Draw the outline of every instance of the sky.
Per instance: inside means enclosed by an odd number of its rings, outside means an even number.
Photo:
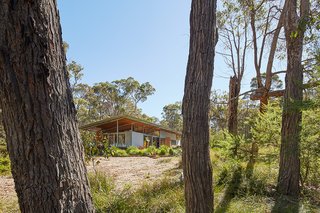
[[[138,105],[148,116],[155,116],[161,119],[162,106],[182,100],[183,96],[184,84],[189,47],[189,17],[191,5],[191,0],[137,0],[133,1],[119,0],[96,0],[92,1],[58,0],[58,4],[63,35],[63,39],[70,45],[67,55],[69,61],[73,60],[80,64],[84,67],[82,82],[91,85],[98,82],[110,81],[133,77],[141,83],[149,81],[156,90],[155,94],[149,97],[147,101]],[[231,73],[224,63],[222,56],[216,55],[214,72],[213,89],[224,91],[228,90],[229,77]],[[244,76],[243,85],[248,88],[248,83],[253,75],[249,73]],[[217,49],[224,50],[218,44]]]

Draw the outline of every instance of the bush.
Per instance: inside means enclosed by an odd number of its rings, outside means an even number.
[[[111,151],[113,156],[116,157],[127,157],[128,155],[126,151],[121,149],[114,146],[112,148],[111,146]]]
[[[161,145],[159,149],[157,150],[157,154],[163,156],[164,155],[168,155],[169,153],[170,148],[169,147],[165,145]]]
[[[157,153],[157,148],[154,146],[148,146],[150,147],[146,148],[146,153],[150,156],[156,155]]]
[[[118,148],[114,146],[110,148],[110,152],[112,153],[112,156],[117,157],[136,156],[153,156],[157,155],[164,156],[177,156],[181,155],[182,151],[181,148],[172,148],[165,145],[163,145],[158,148],[158,149],[154,146],[148,146],[150,147],[144,149],[140,149],[134,146],[131,146],[129,147],[125,150]]]
[[[134,146],[131,146],[126,149],[127,154],[135,156],[138,156],[142,154],[140,149]]]

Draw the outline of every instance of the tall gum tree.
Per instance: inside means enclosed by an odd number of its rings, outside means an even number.
[[[303,98],[303,69],[302,62],[303,44],[305,29],[304,25],[309,15],[310,5],[309,0],[286,0],[284,11],[285,16],[284,20],[284,24],[287,52],[287,71],[285,81],[285,89],[282,119],[281,139],[280,160],[280,164],[277,189],[280,194],[289,196],[294,198],[298,198],[300,191],[299,183],[300,175],[300,162],[299,158],[300,152],[300,138],[302,114],[301,105]],[[301,8],[297,8],[299,4]],[[298,10],[300,13],[298,16]]]
[[[62,40],[60,23],[56,0],[35,0],[31,1],[23,0],[16,1],[1,0],[0,8],[0,88],[1,106],[6,134],[7,142],[12,168],[12,172],[21,212],[94,212],[85,168],[82,143],[78,131],[70,86],[68,81]]]
[[[190,43],[186,77],[182,110],[183,118],[182,147],[183,152],[182,156],[185,188],[186,212],[213,212],[212,170],[209,152],[209,117],[210,93],[212,84],[215,47],[217,41],[216,26],[216,0],[193,0],[191,4],[190,25]]]

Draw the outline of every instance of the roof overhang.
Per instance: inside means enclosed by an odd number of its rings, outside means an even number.
[[[126,115],[119,115],[121,116],[116,116],[105,119],[95,122],[84,125],[80,127],[81,130],[96,131],[94,132],[101,131],[108,133],[119,131],[123,131],[132,130],[132,128],[136,129],[140,129],[146,132],[146,133],[151,132],[159,131],[163,131],[175,134],[181,136],[181,132],[176,131],[162,126],[157,124],[152,123],[141,119]]]

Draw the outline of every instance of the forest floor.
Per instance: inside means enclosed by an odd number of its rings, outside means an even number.
[[[98,172],[105,173],[109,177],[113,179],[115,184],[115,188],[120,190],[124,188],[130,186],[133,190],[142,184],[140,183],[147,182],[154,182],[163,178],[166,174],[174,172],[174,174],[169,175],[178,179],[180,176],[180,171],[175,169],[180,166],[180,158],[176,157],[162,157],[158,158],[142,157],[112,157],[108,159],[104,158],[99,158],[95,160],[99,162],[95,167]],[[8,176],[0,176],[0,206],[6,204],[10,204],[14,201],[16,202],[17,199],[14,187],[14,182],[12,177]],[[89,173],[94,172],[92,165],[90,162],[87,167]],[[0,210],[1,213],[1,207]]]
[[[97,212],[185,212],[184,195],[183,185],[180,180],[181,172],[181,157],[160,157],[155,159],[147,157],[112,157],[108,159],[102,157],[95,160],[100,162],[94,167],[99,175],[93,176],[94,170],[91,163],[87,165],[92,191],[93,199]],[[320,213],[320,193],[311,192],[310,196],[305,196],[294,206],[293,211],[287,208],[286,204],[277,203],[274,194],[278,168],[276,165],[270,165],[263,162],[257,162],[251,179],[246,179],[245,162],[232,162],[228,158],[224,158],[217,153],[212,155],[212,161],[215,183],[215,187],[214,200],[216,213],[227,213],[270,212],[277,206],[281,209],[285,208],[288,209],[280,212],[303,212]],[[0,213],[20,212],[19,210],[12,177],[8,177],[0,176]],[[97,182],[101,183],[102,190],[97,188]]]

